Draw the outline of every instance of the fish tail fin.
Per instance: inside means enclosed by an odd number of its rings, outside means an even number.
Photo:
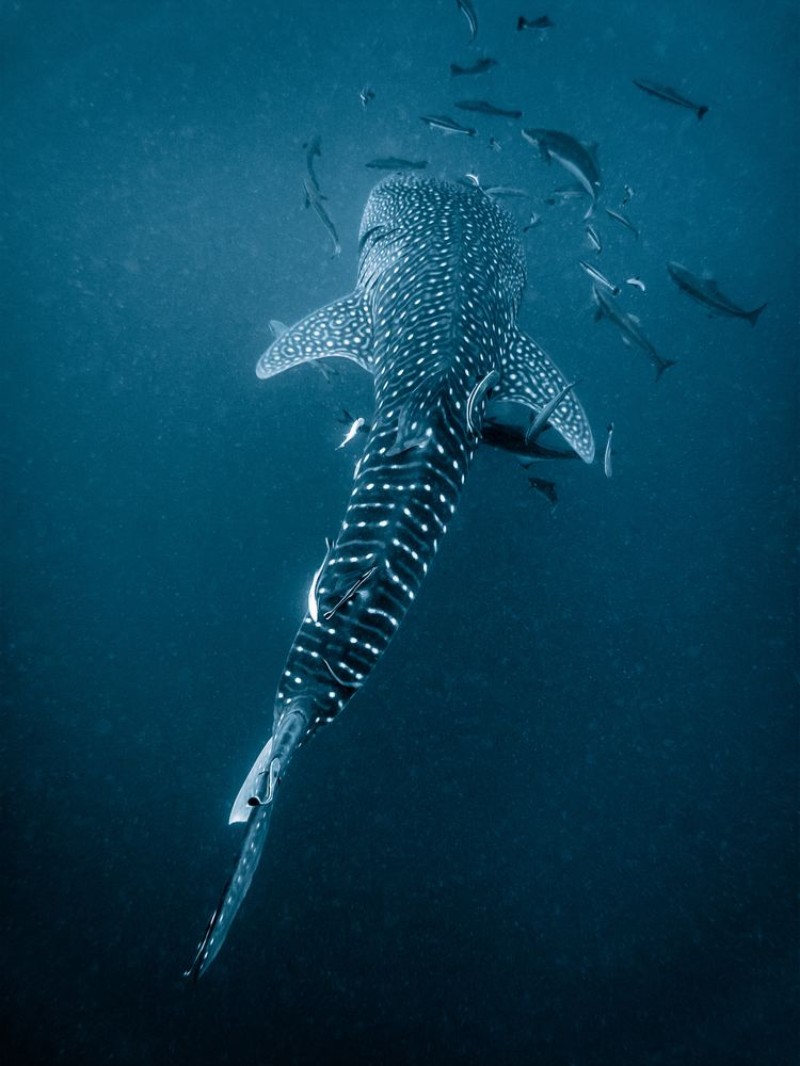
[[[750,312],[745,316],[752,326],[755,326],[759,317],[761,313],[766,307],[768,303],[764,303],[764,304],[754,310]]]
[[[697,114],[698,120],[702,120],[705,114],[709,111],[709,107],[706,105],[700,105],[697,109]]]
[[[665,371],[676,364],[678,360],[661,359],[656,368],[656,382],[658,382]]]
[[[288,705],[273,734],[257,758],[236,798],[229,819],[230,823],[248,821],[248,826],[231,873],[224,887],[190,967],[183,975],[195,983],[203,975],[219,953],[249,889],[262,854],[270,826],[276,789],[295,750],[306,734],[312,710],[306,701],[296,700]]]

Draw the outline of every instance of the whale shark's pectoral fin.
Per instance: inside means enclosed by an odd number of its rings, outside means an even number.
[[[583,409],[568,381],[544,351],[524,333],[517,331],[501,360],[501,379],[494,392],[493,399],[524,404],[533,410],[535,415],[547,409],[555,397],[562,393],[561,399],[549,413],[548,421],[585,462],[592,463],[596,451],[590,425]]]
[[[266,379],[301,363],[327,357],[338,357],[350,359],[367,371],[372,373],[372,329],[370,315],[362,293],[353,293],[314,312],[280,334],[259,358],[256,369],[257,377]]]

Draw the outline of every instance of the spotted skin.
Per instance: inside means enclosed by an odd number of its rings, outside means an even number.
[[[273,736],[248,776],[231,813],[231,821],[251,821],[240,856],[189,974],[199,977],[217,953],[246,892],[265,837],[274,791],[297,745],[339,714],[369,677],[414,600],[452,516],[478,444],[489,397],[521,403],[539,411],[565,388],[567,381],[538,346],[517,329],[516,320],[525,281],[524,252],[510,216],[480,190],[407,175],[385,179],[371,193],[361,224],[358,280],[354,293],[312,315],[276,338],[258,362],[258,377],[267,378],[310,359],[328,356],[351,358],[373,374],[376,410],[339,533],[324,558],[306,614],[290,650],[275,699]],[[578,400],[568,390],[549,419],[582,458],[590,462],[595,451],[590,428]]]

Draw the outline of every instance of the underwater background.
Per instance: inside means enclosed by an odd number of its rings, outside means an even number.
[[[476,3],[477,39],[454,0],[72,3],[2,3],[3,679],[2,1040],[11,1061],[54,1064],[268,1063],[505,1064],[787,1064],[797,1061],[797,672],[798,16],[792,1]],[[342,410],[371,415],[371,381],[350,363],[326,377],[307,365],[263,383],[253,373],[274,319],[290,323],[354,287],[359,216],[378,173],[363,164],[385,156],[428,161],[428,175],[524,188],[529,197],[504,200],[525,231],[529,278],[519,323],[578,385],[602,453],[596,464],[551,463],[526,472],[511,454],[481,447],[450,531],[408,621],[354,705],[299,753],[281,794],[262,866],[220,958],[196,987],[183,979],[240,839],[227,810],[271,727],[273,693],[325,543],[343,515],[357,451],[340,449]],[[562,130],[597,144],[604,186],[593,220],[605,246],[598,257],[586,243],[583,199],[546,202],[572,179],[519,136],[527,125]],[[620,298],[664,357],[679,360],[656,384],[652,364],[593,311],[585,259],[623,286]],[[665,268],[677,259],[748,309],[768,303],[757,324],[709,314],[675,287]],[[306,147],[319,135],[316,174],[342,245],[339,257],[303,193]],[[703,117],[639,91],[633,77],[667,84],[711,110]],[[524,111],[520,121],[453,110],[465,97]],[[419,120],[432,113],[465,121],[478,135],[445,137]],[[449,64],[496,58],[485,75],[452,77]],[[557,481],[557,507],[528,485],[529,473]],[[602,446],[614,421],[613,478],[603,477]],[[548,14],[552,28],[517,30],[517,18]],[[636,223],[639,239],[601,210],[606,205]]]

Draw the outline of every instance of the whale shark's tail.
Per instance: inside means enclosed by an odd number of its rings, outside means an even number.
[[[185,971],[184,976],[195,982],[204,974],[220,950],[248,891],[262,854],[270,826],[276,789],[295,750],[306,734],[310,718],[310,708],[303,700],[295,700],[289,706],[277,726],[274,734],[263,748],[241,788],[231,811],[229,823],[249,822],[231,874],[224,887],[190,967]]]

